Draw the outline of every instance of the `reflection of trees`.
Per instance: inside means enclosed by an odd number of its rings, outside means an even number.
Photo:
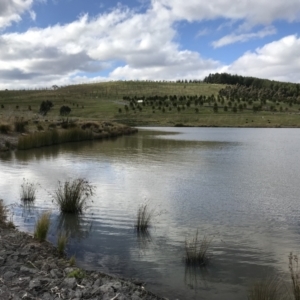
[[[207,269],[204,267],[190,266],[186,266],[185,269],[184,283],[191,289],[196,290],[199,288],[205,289],[209,288],[208,287],[206,280],[206,277],[208,273]]]
[[[72,238],[83,239],[88,237],[90,232],[92,228],[92,222],[88,223],[84,221],[80,215],[76,214],[60,214],[57,219],[57,228],[58,232],[65,232],[68,236]]]

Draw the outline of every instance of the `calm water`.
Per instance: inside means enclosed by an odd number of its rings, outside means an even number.
[[[43,210],[51,210],[52,225],[49,239],[55,243],[57,230],[67,230],[72,235],[67,250],[70,255],[75,254],[79,265],[128,278],[137,278],[146,282],[148,289],[171,299],[247,299],[247,287],[257,279],[276,274],[288,277],[288,255],[291,250],[296,253],[300,245],[300,129],[239,129],[217,128],[149,128],[134,136],[124,137],[113,141],[73,144],[0,156],[0,196],[12,209],[14,222],[23,230],[32,232],[36,218]],[[62,181],[78,177],[85,177],[96,186],[96,195],[82,218],[62,217],[52,202],[51,194],[56,189],[58,179]],[[197,228],[202,235],[213,236],[210,264],[204,269],[186,269],[184,262],[184,240],[195,233]],[[138,206],[146,202],[156,211],[150,237],[138,237],[132,228]],[[25,208],[20,205],[19,194],[23,177],[39,184],[37,198],[33,207]]]

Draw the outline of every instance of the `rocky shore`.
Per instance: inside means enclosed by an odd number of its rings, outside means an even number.
[[[0,225],[0,300],[47,300],[70,299],[76,300],[83,299],[124,300],[139,300],[144,299],[148,300],[161,299],[166,299],[155,295],[145,289],[141,283],[134,283],[110,276],[102,273],[90,271],[85,271],[73,266],[71,261],[65,257],[61,257],[54,246],[48,242],[38,242],[30,235],[9,227]]]

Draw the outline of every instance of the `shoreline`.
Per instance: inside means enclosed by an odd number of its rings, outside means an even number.
[[[113,276],[100,272],[80,269],[73,265],[69,259],[65,256],[61,256],[54,245],[47,241],[43,242],[39,242],[26,232],[22,232],[15,228],[9,227],[4,225],[0,225],[0,299],[25,299],[30,300],[85,299],[124,300],[130,299],[135,300],[160,300],[167,299],[146,290],[141,282],[133,282],[129,280]]]

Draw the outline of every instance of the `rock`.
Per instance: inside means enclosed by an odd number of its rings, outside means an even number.
[[[3,276],[3,277],[5,280],[9,280],[10,279],[16,275],[16,273],[11,271],[7,271]]]
[[[157,300],[162,299],[144,291],[138,292],[139,287],[133,283],[116,278],[93,271],[84,271],[84,278],[80,279],[73,278],[69,278],[68,274],[78,269],[76,268],[71,268],[68,260],[59,256],[57,250],[49,242],[38,243],[29,235],[10,228],[4,228],[0,226],[0,300],[4,300],[8,299],[13,300],[57,300],[66,299],[79,300],[83,299],[96,300],[100,299],[105,300],[110,300],[115,298],[115,300]]]
[[[77,283],[75,278],[65,278],[63,282],[62,281],[62,286],[66,287],[70,289],[71,289],[75,288],[76,284]]]

